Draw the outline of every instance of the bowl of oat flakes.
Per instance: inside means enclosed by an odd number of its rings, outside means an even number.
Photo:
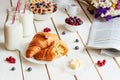
[[[47,2],[43,1],[44,2],[30,3],[30,9],[33,13],[34,15],[34,19],[37,20],[46,20],[50,19],[53,14],[57,11],[57,5],[51,2]]]

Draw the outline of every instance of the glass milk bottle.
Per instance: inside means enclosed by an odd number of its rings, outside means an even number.
[[[15,9],[15,7],[11,7],[7,9],[8,11],[8,20],[12,20],[13,16],[15,12],[16,7]],[[16,13],[16,20],[19,20],[19,14],[17,10]]]
[[[4,30],[5,45],[6,49],[11,50],[16,50],[19,46],[22,41],[23,37],[23,31],[21,23],[17,20],[12,24],[12,22],[13,21],[9,20],[5,23]]]
[[[34,29],[33,18],[33,13],[31,11],[27,10],[26,10],[24,14],[23,10],[21,10],[20,13],[20,20],[22,24],[23,28],[23,35],[24,37],[29,36],[33,33]]]

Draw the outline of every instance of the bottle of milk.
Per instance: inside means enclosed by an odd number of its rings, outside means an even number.
[[[21,43],[23,39],[23,31],[21,23],[17,20],[12,24],[12,22],[13,21],[9,20],[5,23],[4,31],[5,45],[6,49],[11,50],[16,50],[19,46]]]
[[[22,9],[20,12],[20,20],[22,24],[23,28],[23,35],[24,37],[29,36],[33,33],[34,29],[33,18],[33,13],[31,11],[27,10],[26,10],[24,14]]]

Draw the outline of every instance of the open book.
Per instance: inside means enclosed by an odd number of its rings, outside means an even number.
[[[104,51],[103,52],[107,51],[110,52],[114,51],[112,52],[119,52],[120,50],[120,18],[115,18],[109,21],[102,21],[95,19],[93,22],[91,29],[90,35],[88,40],[87,47],[99,49],[107,49]]]

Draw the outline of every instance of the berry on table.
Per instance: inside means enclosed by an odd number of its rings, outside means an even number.
[[[105,65],[106,64],[106,60],[104,59],[103,61],[103,65]]]
[[[13,67],[9,70],[14,71],[15,69],[15,67]]]
[[[51,29],[47,27],[42,30],[45,32],[50,32],[51,30]]]
[[[28,72],[32,71],[32,68],[31,67],[28,67],[27,71],[30,71]]]
[[[75,50],[78,50],[79,48],[79,46],[75,46]]]
[[[101,61],[99,60],[97,61],[97,65],[100,67],[104,66],[106,64],[106,60],[105,59]]]
[[[76,39],[75,42],[79,42],[79,39]]]
[[[13,64],[16,63],[16,59],[14,57],[10,56],[6,58],[6,61]]]
[[[65,35],[67,33],[64,31],[63,30],[62,35]]]

